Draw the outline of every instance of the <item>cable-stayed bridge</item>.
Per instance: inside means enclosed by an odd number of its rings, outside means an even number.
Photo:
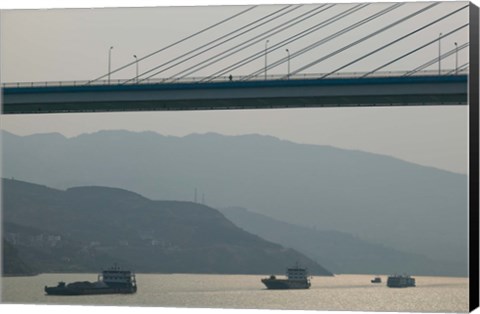
[[[263,7],[260,15],[258,6],[236,7],[234,13],[159,49],[116,68],[111,68],[112,45],[108,51],[108,71],[94,79],[82,81],[13,82],[3,84],[3,114],[28,113],[113,111],[222,109],[361,106],[467,105],[467,88],[469,68],[468,3],[461,2],[454,5],[440,2],[411,3],[287,5]],[[171,58],[164,58],[169,50]]]

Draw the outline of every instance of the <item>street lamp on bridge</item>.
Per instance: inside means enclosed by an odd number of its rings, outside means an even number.
[[[108,84],[110,84],[110,80],[111,68],[111,52],[114,47],[112,46],[111,45],[109,49],[108,66]]]
[[[136,55],[133,55],[134,59],[135,57],[136,63],[136,75],[135,79],[138,85],[139,74],[138,71],[139,73],[138,68],[138,59]]]
[[[455,74],[458,75],[458,46],[457,42],[453,43],[455,44]]]
[[[287,55],[287,64],[288,68],[286,69],[288,69],[287,74],[287,79],[290,79],[290,54],[289,49],[286,49]]]
[[[441,75],[441,39],[442,33],[439,34],[438,45],[438,75]]]
[[[265,71],[265,80],[267,80],[267,48],[269,41],[270,40],[266,40],[265,45],[265,68],[264,73]]]

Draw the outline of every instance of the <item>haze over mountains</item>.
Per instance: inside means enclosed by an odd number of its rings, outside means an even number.
[[[237,227],[216,210],[203,205],[190,202],[166,201],[153,201],[126,190],[103,187],[78,187],[63,191],[15,180],[3,179],[4,203],[4,235],[10,245],[6,246],[7,261],[18,260],[41,272],[66,272],[84,271],[95,272],[116,262],[140,272],[181,273],[222,273],[255,274],[283,273],[286,266],[298,262],[308,267],[313,275],[332,275],[329,271],[298,252],[264,240]],[[9,273],[16,271],[25,273],[25,269],[14,269]],[[9,262],[6,267],[19,266]]]
[[[432,276],[467,276],[466,269],[462,269],[461,265],[434,260],[419,254],[407,253],[390,248],[380,244],[370,243],[348,233],[331,230],[321,230],[290,224],[259,214],[255,213],[243,208],[226,208],[220,210],[226,217],[238,226],[250,233],[255,234],[269,241],[293,248],[310,257],[334,273],[339,274],[351,273],[356,274],[390,274],[401,273],[418,274]]]
[[[217,134],[194,134],[183,137],[164,136],[151,132],[136,133],[125,131],[103,131],[67,139],[59,134],[46,134],[21,137],[3,131],[3,176],[43,184],[62,189],[75,186],[97,185],[115,187],[137,192],[151,199],[193,201],[196,188],[199,202],[205,196],[206,205],[218,208],[237,206],[292,224],[342,232],[372,244],[380,244],[390,249],[427,258],[445,266],[444,273],[467,273],[467,201],[468,183],[467,176],[405,162],[391,157],[324,146],[297,144],[272,137],[259,135],[225,136]]]

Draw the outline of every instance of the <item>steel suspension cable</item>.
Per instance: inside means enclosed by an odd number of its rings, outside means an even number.
[[[167,68],[159,71],[143,79],[144,80],[148,79],[163,72],[172,68],[182,63],[202,54],[223,44],[234,39],[243,35],[253,30],[287,14],[300,8],[303,5],[298,5],[281,14],[261,23],[261,24],[255,26],[222,42],[187,59],[174,65]],[[204,60],[185,70],[183,70],[171,76],[170,79],[176,76],[192,69],[199,66],[203,63],[208,61]],[[287,8],[292,6],[288,6],[256,21],[247,25],[250,26],[255,23],[257,23],[262,20]],[[229,35],[245,28],[245,26],[231,33]],[[219,55],[226,53],[225,51]],[[197,70],[191,73],[198,71]],[[232,49],[227,50],[227,51],[231,50]]]
[[[378,12],[343,29],[303,49],[293,54],[289,59],[295,58],[321,45],[338,37],[379,17],[404,5],[404,3],[396,3]],[[285,62],[289,58],[285,58],[285,57],[269,65],[266,69],[272,69]],[[262,73],[261,69],[248,75],[245,79],[248,79]],[[331,56],[333,56],[341,51],[337,51],[336,53],[332,53]],[[294,74],[298,72],[299,71],[290,73],[290,75]],[[282,78],[286,78],[286,76]]]
[[[440,4],[440,2],[436,2],[424,8],[406,16],[366,36],[336,51],[338,53],[350,48],[362,42],[383,32],[391,28],[412,18]],[[338,68],[320,77],[320,78],[324,78],[333,74],[359,61],[364,59],[369,56],[379,51],[383,50],[386,46],[377,49]]]
[[[424,48],[432,44],[433,43],[438,42],[438,40],[446,37],[468,26],[469,24],[467,23],[463,25],[441,36],[437,39],[431,41],[399,57],[379,67],[361,76],[362,78],[367,76],[395,62]]]
[[[458,72],[463,72],[463,71],[468,69],[469,62],[467,62],[462,65],[457,68],[459,69],[450,70],[452,71],[447,72],[447,75],[450,75],[451,73]]]
[[[289,20],[288,21],[266,31],[246,41],[216,55],[211,57],[196,65],[194,67],[200,66],[200,68],[193,70],[189,69],[182,71],[178,73],[173,76],[174,77],[180,74],[184,74],[184,75],[176,79],[181,79],[189,75],[207,67],[218,62],[259,42],[268,37],[276,34],[299,23],[320,13],[328,9],[319,10],[326,5],[322,5],[320,6]],[[201,66],[201,65],[216,58],[219,58],[205,65]],[[265,36],[260,39],[252,43],[247,44],[257,39],[262,36]],[[280,28],[290,23],[294,23],[286,27]],[[300,21],[295,22],[293,21],[300,19]],[[192,70],[185,74],[188,70]],[[333,5],[329,6],[332,7]]]
[[[210,45],[238,32],[259,22],[283,11],[293,6],[292,5],[288,5],[268,15],[258,19],[242,27],[222,36],[211,41],[205,44],[166,62],[142,73],[138,77],[143,76],[171,63],[176,61]],[[257,25],[248,30],[236,35],[194,55],[189,57],[155,73],[141,79],[140,82],[144,81],[150,78],[170,69],[196,57],[204,53],[238,37],[254,29]],[[301,5],[299,5],[269,20],[271,21],[284,15],[301,7]],[[134,78],[124,82],[126,83],[135,79]],[[260,25],[262,25],[267,22],[265,22]]]
[[[256,5],[248,8],[244,10],[218,22],[199,31],[180,40],[172,44],[166,46],[156,51],[127,64],[112,71],[106,74],[96,78],[86,83],[89,84],[94,82],[106,77],[110,74],[116,73],[117,72],[137,63],[138,62],[146,59],[158,53],[166,50],[188,40],[200,34],[210,30],[233,19],[250,11],[257,7]]]
[[[370,4],[359,4],[354,7],[346,10],[326,20],[315,26],[301,32],[295,35],[290,38],[283,41],[272,46],[269,50],[270,51],[278,49],[280,47],[290,43],[308,35],[309,34],[335,22],[369,5]],[[248,63],[261,57],[263,53],[263,50],[251,55],[229,66],[224,68],[205,78],[201,81],[209,81],[218,76],[241,67]],[[333,7],[335,5],[331,5],[331,6],[318,13],[320,13],[324,11]],[[255,42],[257,43],[263,40],[267,38],[265,37]]]
[[[391,45],[420,31],[435,24],[444,19],[455,14],[468,7],[468,5],[467,5],[444,16],[420,28],[419,28],[412,32],[393,41],[377,49],[370,53],[363,56],[355,61],[356,62]],[[294,71],[294,75],[295,74],[299,72],[302,71],[311,66],[321,62],[329,58],[333,54],[330,54],[330,55],[316,60],[308,65]],[[343,50],[347,47],[349,47],[352,45],[348,45],[336,51],[335,53],[339,52]]]
[[[428,67],[429,66],[434,64],[438,62],[439,58],[437,57],[427,62],[408,72],[403,75],[404,76],[409,76],[414,74]],[[460,51],[469,46],[469,43],[464,43],[464,44],[449,51],[445,53],[440,56],[440,60],[442,60],[447,57],[452,55],[459,51]]]

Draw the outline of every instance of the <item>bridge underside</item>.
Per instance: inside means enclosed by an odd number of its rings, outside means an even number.
[[[13,105],[8,105],[4,107],[3,114],[37,113],[90,112],[146,111],[189,110],[211,110],[234,109],[261,109],[284,108],[321,107],[348,107],[393,106],[412,106],[435,105],[457,105],[466,104],[466,94],[460,94],[443,96],[433,95],[411,96],[390,95],[384,96],[332,97],[286,98],[266,98],[244,99],[201,99],[185,101],[181,100],[132,101],[98,102],[93,102],[29,103]]]
[[[451,76],[449,77],[347,79],[279,81],[233,82],[177,84],[84,86],[44,87],[23,87],[4,89],[3,114],[81,112],[155,111],[162,110],[202,110],[249,109],[320,107],[397,106],[451,105],[467,105],[467,76]]]

